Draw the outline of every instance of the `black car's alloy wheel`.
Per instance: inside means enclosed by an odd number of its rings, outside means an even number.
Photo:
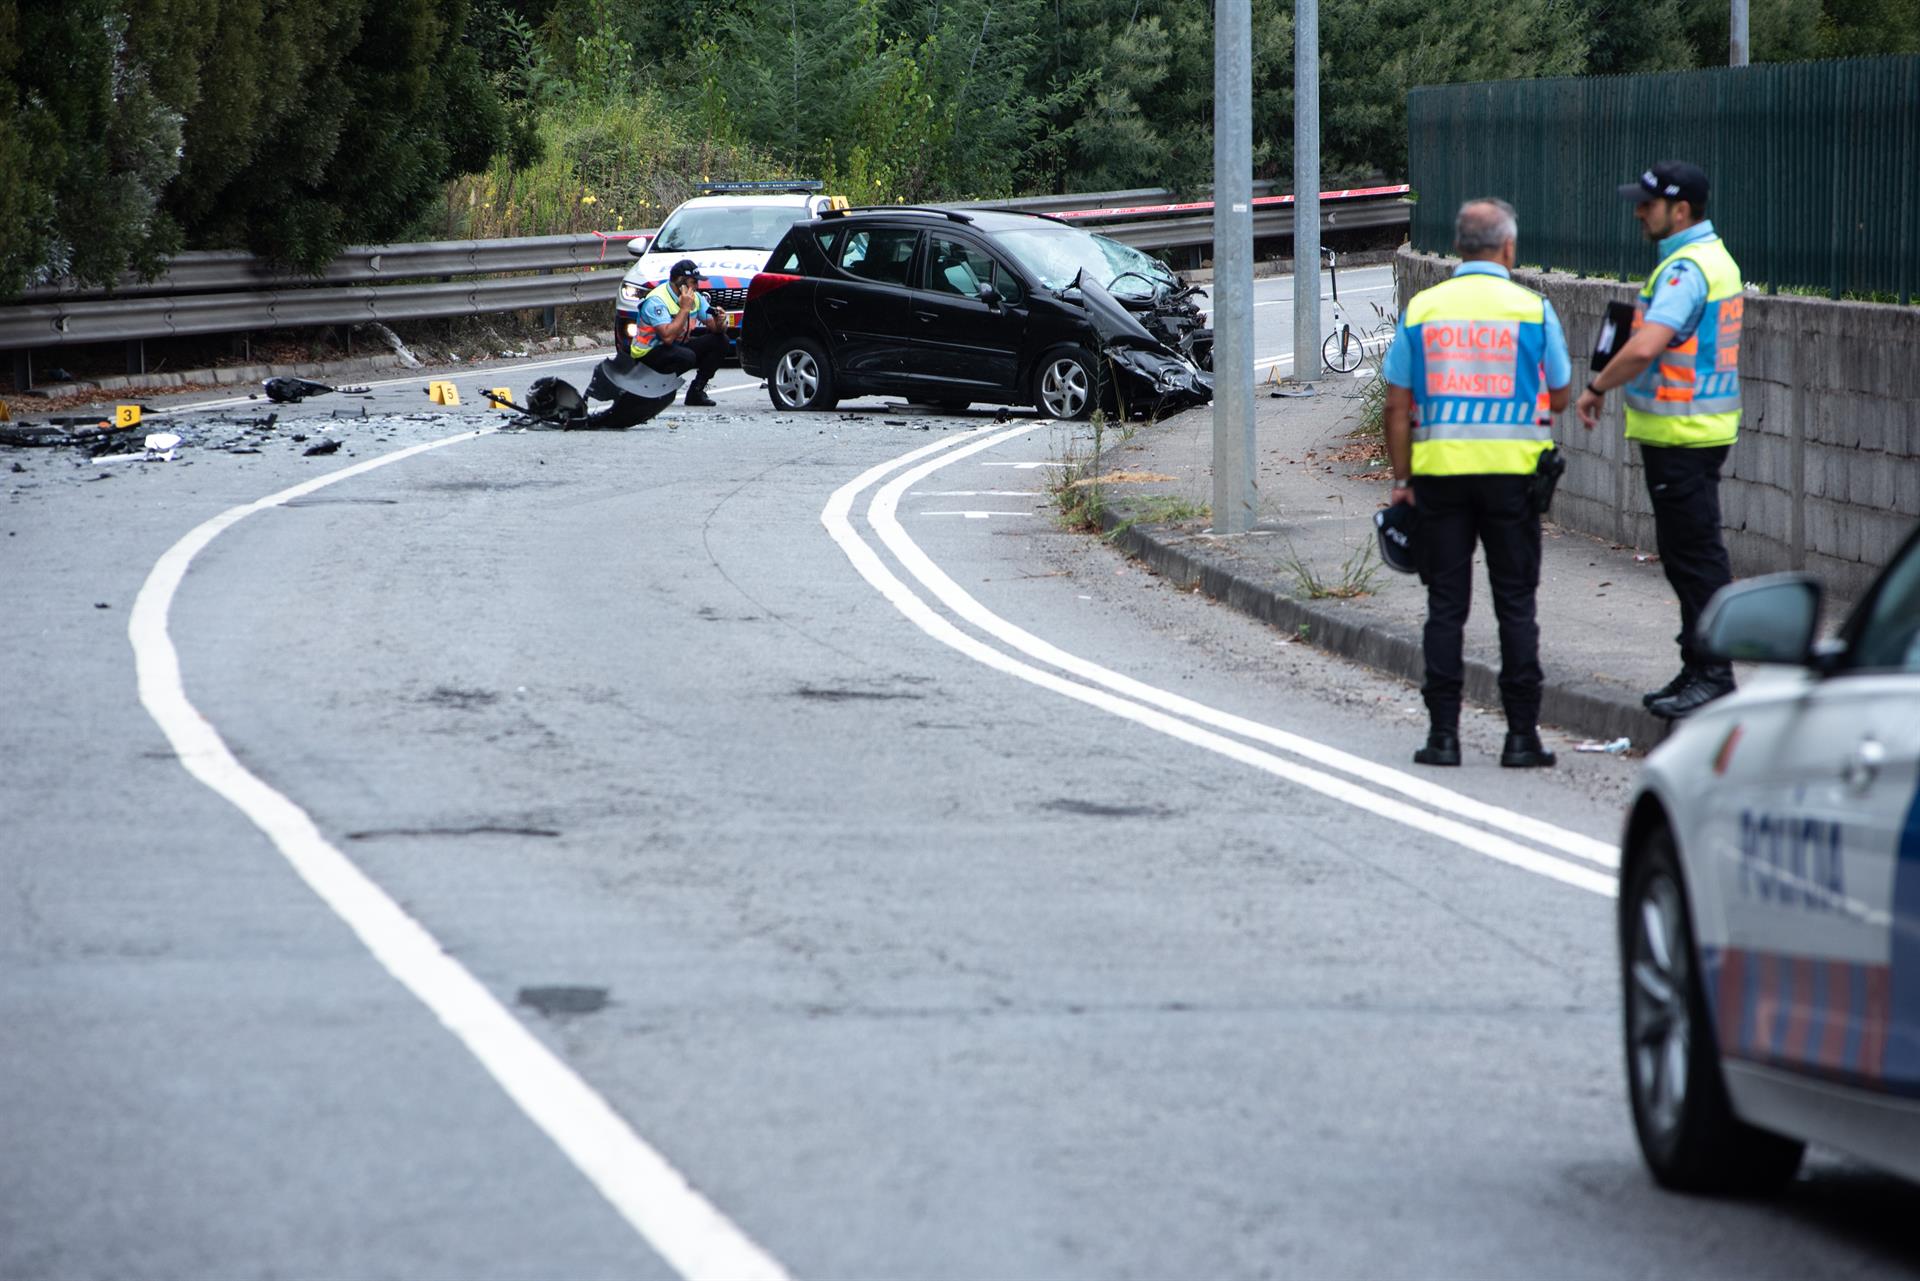
[[[1768,1191],[1791,1179],[1800,1163],[1805,1145],[1743,1123],[1734,1115],[1725,1088],[1711,1017],[1701,984],[1683,880],[1671,834],[1663,825],[1647,833],[1623,892],[1621,909],[1623,1005],[1627,1076],[1635,1129],[1644,1157],[1657,1182],[1674,1189],[1710,1193],[1755,1193]]]
[[[830,362],[824,351],[815,343],[804,339],[795,339],[784,345],[773,359],[768,382],[769,395],[775,408],[788,411],[824,410],[837,404]]]
[[[1089,417],[1096,403],[1097,367],[1092,356],[1080,348],[1062,348],[1049,353],[1041,360],[1035,375],[1035,401],[1039,409],[1049,417],[1066,420],[1079,420]]]

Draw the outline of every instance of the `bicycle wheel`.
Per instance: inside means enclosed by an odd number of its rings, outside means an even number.
[[[1343,325],[1329,335],[1323,344],[1322,353],[1327,368],[1333,372],[1350,373],[1358,368],[1362,359],[1362,341],[1347,325]]]

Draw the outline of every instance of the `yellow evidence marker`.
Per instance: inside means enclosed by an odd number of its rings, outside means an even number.
[[[517,408],[510,388],[504,387],[498,387],[490,389],[485,389],[482,394],[489,400],[493,408],[503,411],[512,411]]]
[[[116,406],[113,421],[115,428],[121,429],[130,428],[138,425],[141,421],[141,407],[133,404],[121,404]]]
[[[449,406],[456,406],[461,403],[456,385],[450,381],[437,380],[429,383],[428,394],[433,403]]]

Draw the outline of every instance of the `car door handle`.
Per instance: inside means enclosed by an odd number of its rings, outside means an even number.
[[[1871,786],[1886,763],[1886,747],[1877,740],[1869,738],[1861,741],[1843,764],[1842,777],[1848,787],[1855,792],[1863,792]]]
[[[849,300],[844,298],[830,296],[824,300],[828,306],[837,309],[844,309],[848,304]]]
[[[939,313],[931,311],[917,310],[914,313],[917,318],[923,322],[931,322],[939,319]]]

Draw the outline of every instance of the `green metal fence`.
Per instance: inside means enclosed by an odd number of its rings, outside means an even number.
[[[1438,254],[1450,250],[1453,217],[1462,201],[1481,196],[1502,196],[1518,210],[1521,261],[1586,274],[1641,278],[1651,267],[1650,250],[1615,188],[1660,159],[1687,159],[1707,170],[1712,186],[1708,212],[1751,284],[1910,303],[1920,278],[1920,55],[1637,75],[1418,87],[1409,94],[1410,181],[1417,196],[1411,229],[1413,247]]]

